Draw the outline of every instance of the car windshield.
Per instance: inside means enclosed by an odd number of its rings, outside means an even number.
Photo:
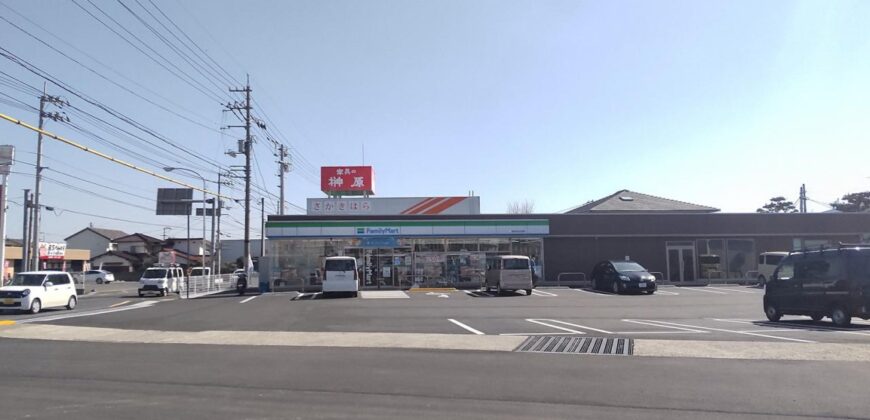
[[[41,286],[46,276],[42,274],[16,274],[13,279],[9,285],[14,286]]]
[[[326,271],[354,271],[354,260],[348,259],[337,259],[335,260],[326,260],[325,267]]]
[[[644,267],[634,262],[617,262],[613,264],[615,268],[618,272],[643,272],[648,271]]]
[[[503,269],[508,270],[529,270],[529,260],[522,258],[508,258],[503,260]]]
[[[167,270],[165,269],[148,269],[143,273],[142,277],[145,278],[162,278],[166,277]]]

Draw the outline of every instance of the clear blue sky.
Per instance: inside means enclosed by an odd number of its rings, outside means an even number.
[[[811,198],[827,203],[848,192],[870,189],[867,148],[870,125],[870,2],[644,1],[188,1],[152,0],[239,82],[250,73],[259,112],[274,122],[267,128],[294,144],[297,164],[287,183],[288,200],[303,207],[306,197],[320,197],[317,166],[361,163],[364,143],[366,163],[376,166],[378,196],[464,195],[470,190],[481,196],[483,212],[503,213],[509,200],[533,199],[537,212],[556,212],[624,188],[721,208],[728,212],[753,211],[777,194],[795,200],[801,183],[806,183]],[[177,79],[102,26],[72,2],[2,0],[1,15],[130,89],[212,128],[237,123],[217,102]],[[190,123],[123,91],[0,21],[0,45],[89,95],[149,126],[177,143],[227,165],[243,163],[223,155],[240,131],[219,133]],[[48,140],[46,165],[149,198],[164,184]],[[47,182],[43,202],[63,208],[157,224],[184,226],[182,218],[153,216],[151,211],[109,201]],[[97,226],[162,235],[161,226],[131,224],[68,213],[44,215],[44,229],[49,240],[61,239],[92,222]],[[183,70],[198,75],[117,2],[93,2]],[[17,172],[33,173],[35,134],[0,121],[0,138],[18,148]],[[276,165],[267,141],[258,142],[256,181],[276,192]],[[46,128],[147,167],[156,166],[51,122]],[[49,177],[150,209],[154,201],[120,194],[48,171]],[[42,80],[0,57],[0,70],[41,88]],[[21,203],[21,188],[32,187],[32,176],[16,174],[10,177],[10,199]],[[107,69],[11,12],[10,7],[112,68]],[[20,237],[21,207],[11,204],[8,237]],[[0,111],[34,123],[36,114],[0,102]],[[36,105],[36,99],[0,83],[0,92]],[[192,158],[175,151],[157,160],[180,166]],[[49,93],[63,95],[91,113],[95,109],[49,84]],[[122,2],[156,26],[135,0]],[[126,81],[116,72],[169,99],[170,103]],[[207,90],[220,96],[227,86],[208,84]],[[144,154],[130,140],[107,137]],[[230,221],[228,228],[234,238],[241,238],[241,229]],[[71,115],[73,122],[93,130],[85,119]],[[76,1],[100,17],[87,0]],[[234,207],[232,217],[242,221],[241,208]],[[174,228],[170,235],[183,236],[183,230]],[[148,0],[138,1],[156,14]],[[810,210],[826,209],[811,203]]]

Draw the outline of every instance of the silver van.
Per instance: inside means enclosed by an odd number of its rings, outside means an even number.
[[[534,287],[533,283],[532,270],[529,257],[517,255],[506,255],[493,258],[488,264],[485,279],[485,288],[487,292],[495,289],[499,295],[508,291],[525,290],[527,296],[530,296]]]

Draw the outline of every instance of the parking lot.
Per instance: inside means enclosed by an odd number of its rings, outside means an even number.
[[[5,314],[4,319],[65,325],[176,331],[207,331],[216,330],[249,331],[372,332],[494,335],[548,335],[620,337],[677,340],[716,340],[808,343],[815,342],[870,342],[870,323],[856,318],[850,328],[835,328],[827,319],[814,324],[808,317],[787,317],[777,323],[768,322],[761,311],[762,289],[742,286],[676,287],[664,286],[655,295],[619,295],[576,288],[539,288],[527,297],[524,292],[500,296],[480,290],[363,291],[358,298],[326,298],[318,293],[275,293],[245,296],[222,294],[187,301],[174,298],[137,298],[134,293],[120,291],[115,295],[85,297],[77,311],[50,311],[36,316]]]

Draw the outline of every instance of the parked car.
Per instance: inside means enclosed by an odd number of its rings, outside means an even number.
[[[772,276],[774,271],[782,260],[784,258],[790,253],[786,252],[764,252],[758,255],[758,277],[757,277],[759,285],[763,287]]]
[[[485,279],[485,289],[488,292],[495,288],[498,294],[519,290],[524,290],[529,297],[534,287],[532,275],[533,272],[528,257],[519,255],[506,255],[496,257],[490,260],[488,264]]]
[[[85,272],[85,282],[94,282],[98,284],[109,283],[115,281],[114,274],[108,271],[104,270],[90,270]]]
[[[870,320],[870,245],[860,245],[810,251],[792,252],[782,260],[767,283],[763,300],[764,311],[769,321],[779,321],[783,315],[809,315],[814,322],[828,316],[836,326],[842,327],[850,325],[852,316]]]
[[[143,273],[139,281],[138,295],[142,297],[147,293],[156,293],[165,296],[171,293],[178,293],[184,278],[183,268],[176,266],[158,266],[146,269]]]
[[[653,294],[657,289],[657,285],[655,277],[651,274],[642,266],[636,262],[631,261],[608,260],[597,263],[592,271],[592,277],[593,288],[597,290],[606,290],[616,294],[631,291],[638,291]]]
[[[348,256],[335,256],[324,259],[324,278],[322,284],[322,291],[323,295],[338,293],[347,293],[357,297],[359,288],[359,278],[356,259]]]
[[[28,312],[35,314],[46,308],[65,307],[70,310],[74,309],[77,304],[77,297],[75,285],[72,278],[68,273],[56,271],[35,271],[33,272],[24,272],[16,274],[8,286],[0,287],[0,309],[14,309]]]

